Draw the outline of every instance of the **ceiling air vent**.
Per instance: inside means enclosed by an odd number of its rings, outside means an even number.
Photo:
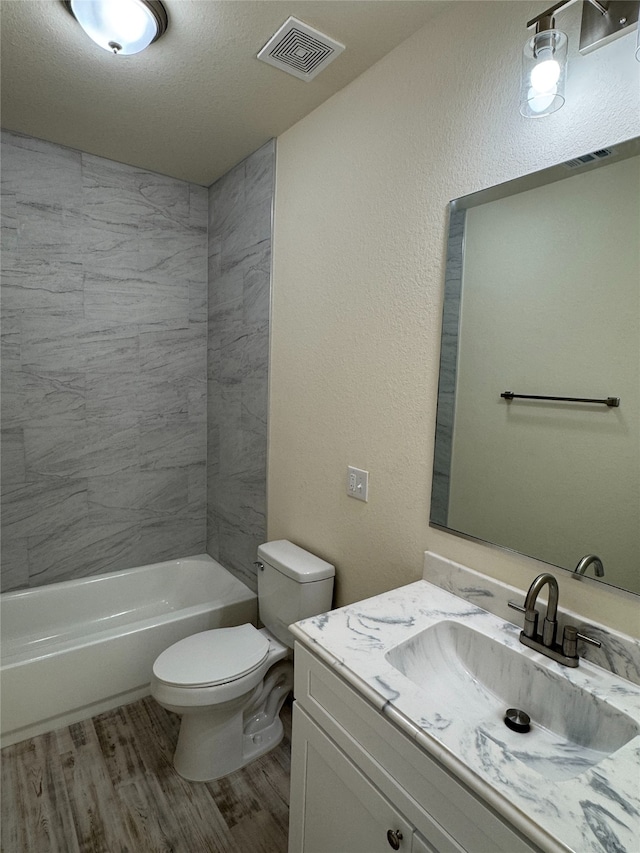
[[[310,81],[344,50],[345,46],[306,24],[290,16],[258,54],[257,58],[302,80]]]
[[[564,166],[569,169],[575,169],[580,168],[595,162],[596,161],[600,161],[614,154],[614,150],[605,148],[587,154],[564,162]]]

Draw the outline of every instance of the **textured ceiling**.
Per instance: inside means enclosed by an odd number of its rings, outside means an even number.
[[[445,3],[422,0],[163,0],[170,20],[167,33],[142,54],[116,58],[92,43],[58,0],[1,0],[2,96],[2,127],[207,186],[270,138],[277,136],[330,97],[440,12]],[[258,51],[291,14],[345,44],[347,49],[312,82],[302,81],[255,59]]]

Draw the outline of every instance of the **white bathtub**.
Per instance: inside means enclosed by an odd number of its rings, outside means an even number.
[[[0,747],[79,721],[148,695],[152,664],[159,653],[174,642],[199,631],[251,622],[256,624],[257,602],[256,595],[207,554],[0,595],[1,660],[0,665],[1,708]]]

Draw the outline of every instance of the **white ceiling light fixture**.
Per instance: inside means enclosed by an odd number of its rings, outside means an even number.
[[[131,55],[141,52],[166,31],[168,20],[166,11],[160,0],[63,0],[64,5],[91,39],[103,49],[116,55]]]

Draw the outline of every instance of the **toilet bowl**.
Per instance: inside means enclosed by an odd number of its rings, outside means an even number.
[[[250,624],[201,632],[179,641],[160,654],[153,666],[150,694],[166,709],[183,716],[173,762],[178,774],[191,781],[212,781],[232,773],[277,746],[283,736],[283,727],[279,715],[283,704],[293,685],[292,638],[287,625],[304,618],[324,612],[330,608],[333,588],[334,567],[285,540],[263,544],[258,548],[258,598],[260,615],[266,627],[259,629]]]

